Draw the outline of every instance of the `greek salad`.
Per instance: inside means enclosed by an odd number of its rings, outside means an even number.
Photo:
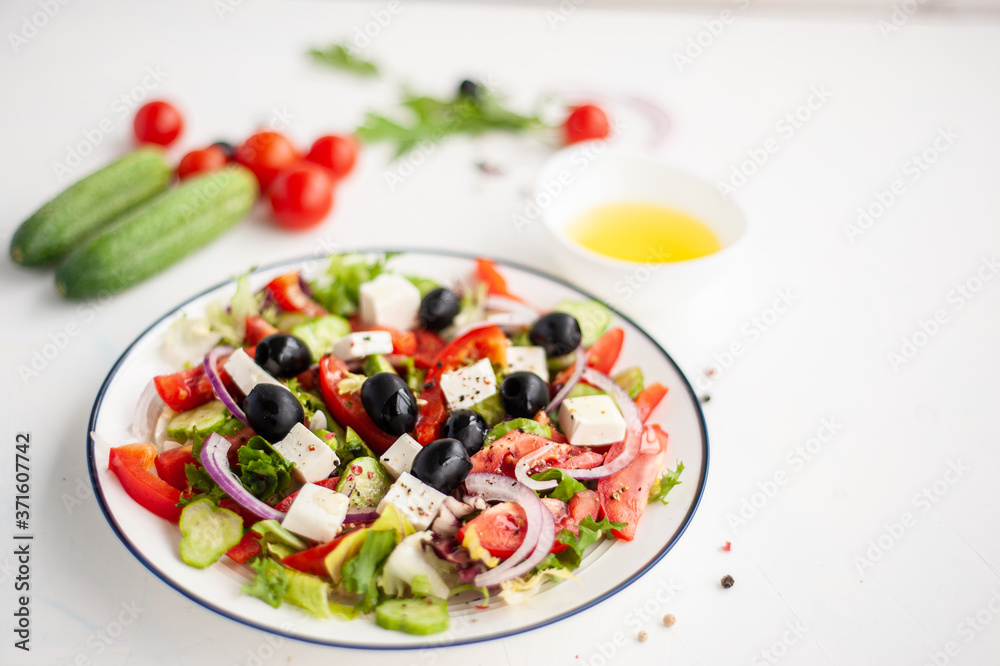
[[[182,317],[172,323],[164,338],[164,352],[180,369],[153,378],[139,400],[132,429],[139,441],[111,448],[108,466],[131,498],[157,516],[179,524],[179,558],[192,567],[205,568],[225,557],[250,569],[242,591],[276,607],[288,602],[319,618],[368,616],[385,629],[428,635],[448,629],[448,599],[481,596],[480,607],[498,596],[506,603],[522,602],[548,583],[572,577],[588,548],[603,538],[632,541],[647,503],[663,501],[680,479],[684,464],[664,470],[668,434],[649,418],[668,388],[645,378],[640,367],[616,368],[625,335],[600,302],[563,300],[547,311],[510,292],[501,271],[491,260],[479,259],[467,280],[449,285],[392,270],[392,255],[333,255],[327,270],[312,278],[291,270],[254,291],[250,274],[239,279],[231,302],[210,304],[204,318]]]

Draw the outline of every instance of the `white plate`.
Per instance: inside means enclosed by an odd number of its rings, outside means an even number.
[[[232,282],[210,289],[168,313],[144,332],[122,355],[108,375],[96,399],[89,428],[101,436],[97,445],[88,436],[88,456],[95,493],[114,532],[137,558],[160,579],[194,601],[235,621],[285,636],[331,646],[378,649],[398,649],[465,644],[508,636],[557,622],[594,605],[639,579],[672,548],[691,520],[705,486],[708,462],[707,433],[699,404],[689,384],[669,355],[649,336],[629,320],[616,314],[614,325],[625,328],[625,343],[617,368],[640,365],[648,383],[658,381],[669,387],[669,393],[651,418],[670,433],[666,462],[672,468],[678,459],[686,464],[681,484],[671,492],[669,505],[652,504],[644,514],[633,542],[602,542],[589,551],[577,573],[581,584],[570,581],[549,587],[521,605],[507,606],[494,601],[488,609],[476,609],[473,603],[453,604],[451,628],[445,633],[424,637],[383,630],[367,617],[351,621],[317,620],[286,604],[276,610],[258,599],[240,594],[240,587],[249,577],[245,568],[226,559],[202,571],[183,564],[178,556],[179,532],[176,526],[151,514],[131,499],[108,468],[109,447],[135,440],[126,432],[141,391],[154,375],[174,370],[160,352],[164,331],[178,314],[201,315],[208,301],[230,298],[235,288]],[[446,284],[469,277],[474,265],[471,256],[415,250],[394,258],[391,265],[400,271],[430,277]],[[589,298],[568,284],[527,268],[500,262],[512,292],[523,295],[546,308],[563,298]],[[255,289],[289,268],[316,265],[316,258],[282,263],[256,271],[252,277]]]

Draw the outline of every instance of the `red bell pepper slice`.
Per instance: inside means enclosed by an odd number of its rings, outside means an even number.
[[[352,428],[375,453],[382,454],[398,439],[378,428],[368,415],[362,403],[359,393],[341,394],[338,385],[348,372],[346,364],[335,356],[324,356],[320,362],[320,386],[323,399],[337,423],[343,426]]]
[[[186,473],[186,464],[196,464],[195,458],[192,454],[192,445],[187,445],[182,447],[166,450],[155,457],[155,467],[159,478],[165,481],[182,492],[188,488],[188,481]]]
[[[181,495],[180,491],[147,469],[153,464],[157,454],[155,445],[148,443],[135,443],[112,448],[109,457],[109,468],[116,476],[129,496],[146,509],[172,522],[178,522],[182,508],[177,506]]]
[[[416,336],[412,331],[408,331],[386,326],[379,326],[367,325],[360,321],[360,317],[356,316],[351,318],[350,322],[352,330],[356,332],[371,331],[382,331],[389,332],[391,336],[393,348],[391,353],[402,355],[411,356],[417,351],[417,340]]]
[[[290,271],[268,282],[265,288],[271,295],[280,308],[287,312],[300,312],[311,317],[318,317],[328,314],[326,309],[306,295],[301,286],[298,271]]]
[[[505,365],[508,342],[503,332],[495,324],[472,330],[447,344],[441,351],[428,372],[420,398],[425,401],[415,428],[415,439],[425,445],[438,438],[447,410],[443,393],[440,388],[438,380],[442,374],[463,366],[468,360],[477,361],[487,357],[496,365]]]
[[[523,299],[509,292],[505,279],[498,270],[495,262],[484,258],[478,258],[476,261],[475,277],[481,282],[485,283],[487,286],[488,293],[506,297],[524,303]]]
[[[260,537],[251,530],[246,532],[241,541],[227,551],[225,554],[238,563],[243,564],[262,553],[262,549],[259,541]]]
[[[654,383],[645,387],[639,394],[634,401],[639,414],[640,420],[644,423],[647,421],[652,413],[668,392],[668,388],[662,384],[658,383]]]
[[[413,355],[416,367],[426,370],[432,367],[438,356],[447,343],[441,336],[434,332],[418,328],[413,331],[416,341],[416,349]]]
[[[288,556],[282,559],[282,564],[297,571],[323,577],[330,577],[325,565],[325,559],[328,554],[333,551],[340,542],[349,532],[340,535],[330,542],[318,545]]]

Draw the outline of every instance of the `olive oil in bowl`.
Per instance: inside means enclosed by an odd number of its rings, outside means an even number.
[[[636,202],[618,202],[597,206],[569,221],[565,227],[566,235],[580,245],[592,251],[613,259],[645,263],[661,263],[682,261],[708,255],[720,250],[722,246],[716,234],[705,224],[684,212],[656,204]]]

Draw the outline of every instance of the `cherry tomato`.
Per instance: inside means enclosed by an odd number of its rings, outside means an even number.
[[[305,159],[326,169],[334,179],[342,179],[351,172],[356,162],[358,150],[358,141],[352,136],[327,135],[321,137],[315,141]]]
[[[576,107],[572,110],[564,124],[564,136],[566,144],[573,144],[582,141],[607,138],[609,134],[609,122],[606,114],[602,109],[594,105],[587,104]]]
[[[266,192],[268,188],[280,172],[296,164],[301,158],[299,153],[291,142],[281,134],[273,131],[262,131],[250,137],[237,147],[235,156],[237,162],[251,170],[256,176],[261,186],[262,192]]]
[[[147,103],[138,110],[135,116],[133,125],[135,134],[140,143],[150,143],[167,146],[174,142],[183,130],[183,119],[179,111],[169,103],[157,100]]]
[[[333,205],[333,182],[329,175],[319,166],[305,162],[282,172],[273,180],[268,195],[278,225],[292,230],[303,230],[316,226],[328,215]]]
[[[184,180],[192,176],[222,169],[228,162],[227,156],[223,149],[215,145],[192,151],[186,154],[181,160],[177,169],[177,174],[180,180]]]

